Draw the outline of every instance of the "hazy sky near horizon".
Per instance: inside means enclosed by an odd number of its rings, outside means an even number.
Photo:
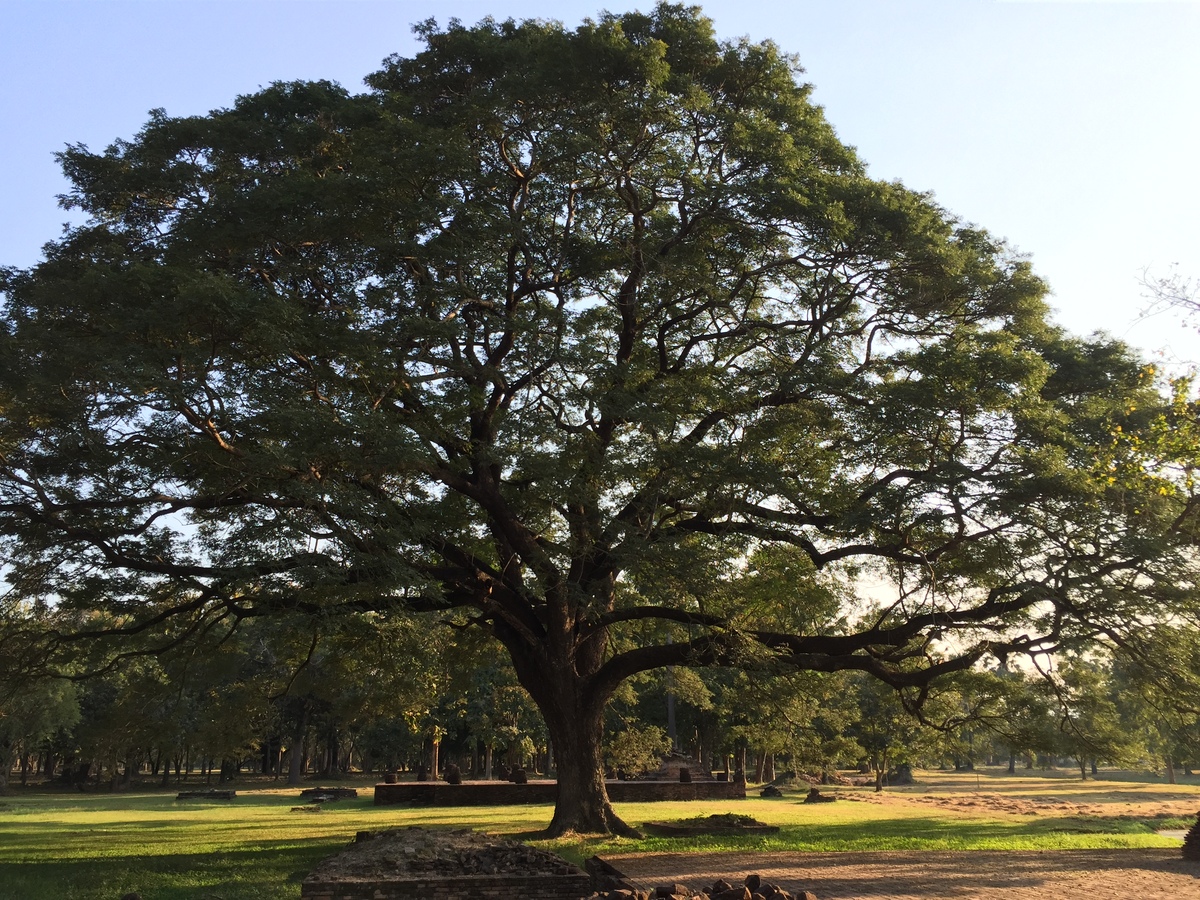
[[[1168,360],[1200,363],[1200,337],[1170,314],[1140,322],[1143,271],[1164,275],[1174,263],[1183,274],[1200,278],[1200,2],[1190,0],[794,0],[786,5],[755,0],[711,0],[701,5],[721,37],[772,41],[800,58],[818,101],[843,140],[858,148],[872,175],[931,192],[947,210],[1008,240],[1051,285],[1057,321],[1076,332],[1106,330]],[[557,18],[570,27],[604,9],[650,8],[643,0],[217,0],[0,0],[0,265],[31,266],[69,218],[54,199],[67,188],[52,154],[73,142],[99,149],[137,132],[153,107],[186,116],[229,105],[238,96],[278,80],[331,79],[354,91],[388,54],[410,55],[419,48],[410,25],[426,19]]]

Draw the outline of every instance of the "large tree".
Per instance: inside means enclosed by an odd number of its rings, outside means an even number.
[[[761,657],[807,671],[862,670],[916,695],[938,674],[968,668],[986,655],[1038,650],[1144,614],[1142,587],[1182,563],[1189,498],[1116,479],[1115,425],[1131,433],[1158,398],[1137,362],[1118,346],[1070,340],[1046,324],[1042,284],[1000,243],[901,185],[873,180],[811,102],[795,61],[769,43],[719,42],[697,9],[662,4],[649,14],[604,15],[573,30],[543,22],[420,25],[421,53],[388,59],[359,96],[326,82],[277,84],[206,116],[175,119],[157,111],[141,133],[98,154],[76,145],[60,155],[73,187],[66,202],[87,214],[29,271],[6,271],[0,357],[0,505],[14,594],[43,604],[61,636],[140,635],[139,648],[283,610],[323,615],[434,610],[493,631],[546,720],[558,765],[559,791],[551,832],[621,830],[602,783],[601,733],[604,704],[625,678],[654,667],[729,664]],[[774,547],[777,589],[766,598],[751,554]]]

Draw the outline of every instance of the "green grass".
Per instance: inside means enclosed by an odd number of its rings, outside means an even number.
[[[781,828],[777,835],[650,837],[641,840],[579,837],[538,843],[577,861],[595,854],[646,852],[950,850],[995,849],[1034,850],[1178,847],[1180,842],[1157,835],[1155,830],[1190,826],[1177,819],[1135,819],[1118,817],[1031,817],[990,814],[975,815],[937,809],[899,808],[864,803],[800,804],[797,797],[780,800],[747,800],[736,803],[736,811]],[[634,823],[692,817],[700,804],[623,804],[617,811]],[[706,803],[707,813],[730,811],[731,803]]]
[[[301,879],[324,857],[340,850],[360,830],[412,825],[463,827],[529,839],[550,821],[550,805],[422,809],[373,806],[368,788],[359,799],[330,804],[315,812],[292,811],[302,803],[296,789],[248,787],[229,802],[175,801],[173,792],[70,794],[33,791],[0,798],[0,896],[44,900],[115,900],[128,891],[139,891],[145,900],[255,900],[259,898],[298,898]],[[890,803],[854,802],[802,805],[802,789],[776,800],[620,804],[617,811],[629,822],[670,821],[726,813],[745,814],[782,829],[774,835],[628,839],[576,836],[537,843],[578,862],[595,853],[725,851],[794,851],[971,849],[1079,849],[1125,847],[1177,847],[1179,842],[1155,835],[1155,829],[1189,827],[1191,819],[1129,814],[1127,803],[1159,798],[1200,800],[1200,787],[1105,780],[1083,784],[1055,778],[1029,777],[1001,780],[989,774],[964,777],[922,772],[922,785],[892,792]],[[951,796],[1055,797],[1092,805],[1113,804],[1112,815],[1019,815],[983,810],[945,809],[917,801],[929,793]]]

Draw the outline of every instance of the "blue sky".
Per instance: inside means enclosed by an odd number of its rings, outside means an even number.
[[[776,2],[713,0],[702,5],[721,36],[769,39],[799,56],[819,102],[844,141],[857,147],[873,175],[932,192],[940,203],[963,219],[986,227],[1032,258],[1036,270],[1051,283],[1058,321],[1075,331],[1107,330],[1169,360],[1200,362],[1200,337],[1168,315],[1140,323],[1142,271],[1165,274],[1174,263],[1186,274],[1200,277],[1200,3],[1147,0],[844,0]],[[180,115],[205,112],[276,80],[329,78],[353,89],[391,53],[411,54],[417,47],[409,26],[423,19],[552,18],[571,26],[603,9],[649,8],[652,2],[579,0],[42,0],[0,0],[0,264],[29,266],[68,218],[53,199],[65,187],[51,154],[76,141],[98,149],[137,132],[152,107]]]

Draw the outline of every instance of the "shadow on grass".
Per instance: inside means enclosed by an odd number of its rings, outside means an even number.
[[[135,890],[146,900],[254,900],[264,897],[299,898],[301,881],[321,860],[347,846],[344,837],[296,844],[282,844],[264,841],[233,850],[210,853],[184,853],[139,857],[136,846],[131,846],[128,853],[100,858],[0,863],[0,895],[33,900],[107,900]]]

